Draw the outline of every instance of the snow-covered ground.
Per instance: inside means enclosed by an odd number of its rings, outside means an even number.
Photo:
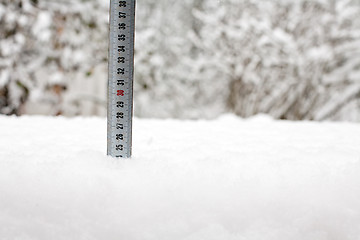
[[[244,121],[230,115],[213,121],[135,120],[134,129],[134,158],[130,160],[117,160],[106,157],[106,119],[77,119],[30,117],[0,117],[0,240],[212,240],[360,240],[360,125],[347,123],[279,122],[263,116]]]

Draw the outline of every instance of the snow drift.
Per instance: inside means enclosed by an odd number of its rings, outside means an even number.
[[[214,121],[136,120],[134,128],[134,158],[130,160],[111,159],[105,156],[106,144],[106,123],[104,119],[77,119],[30,117],[0,117],[0,239],[16,240],[122,240],[283,240],[355,240],[360,238],[360,125],[346,123],[297,123],[273,121],[265,116],[245,121],[232,116],[226,116]]]

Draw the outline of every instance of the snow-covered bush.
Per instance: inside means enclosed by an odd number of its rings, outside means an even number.
[[[107,40],[106,42],[108,17],[105,13],[107,5],[96,1],[74,1],[70,2],[35,0],[0,0],[0,39],[0,113],[11,114],[34,113],[44,113],[54,115],[68,113],[76,114],[76,103],[82,96],[86,99],[87,95],[64,98],[64,93],[69,91],[82,80],[82,85],[76,87],[79,89],[87,89],[86,80],[89,80],[98,67],[107,64]],[[93,114],[97,113],[94,109]]]
[[[230,91],[227,102],[229,109],[242,116],[247,117],[259,113],[268,113],[277,118],[297,120],[306,119],[324,120],[329,118],[334,119],[350,119],[349,113],[360,112],[359,98],[360,98],[360,12],[359,4],[349,0],[331,1],[315,0],[311,1],[305,0],[294,1],[286,0],[271,1],[237,0],[227,0],[223,1],[207,1],[204,5],[204,11],[194,13],[204,23],[199,34],[194,36],[194,41],[202,51],[199,58],[210,59],[202,62],[204,71],[209,73],[212,80],[221,79],[222,84],[229,84]],[[339,115],[346,105],[350,107]]]
[[[166,117],[189,118],[213,117],[229,111],[245,117],[260,113],[267,113],[277,118],[297,120],[303,119],[324,120],[360,120],[360,2],[352,0],[276,0],[272,1],[250,0],[224,0],[220,1],[206,0],[138,0],[135,63],[135,114],[140,117]],[[10,114],[37,113],[73,115],[86,114],[96,114],[105,115],[106,108],[108,1],[98,0],[79,1],[21,0],[0,0],[0,113]]]
[[[333,1],[309,0],[290,1],[286,0],[269,1],[247,0],[241,1],[235,0],[213,1],[202,1],[172,2],[153,4],[145,24],[138,21],[138,26],[145,27],[138,30],[137,77],[138,115],[153,116],[197,117],[211,117],[225,111],[231,111],[245,118],[258,113],[267,113],[277,118],[297,120],[305,119],[322,120],[326,119],[341,120],[360,120],[360,50],[360,7],[358,2],[346,0]]]
[[[154,0],[144,0],[138,2],[137,32],[136,39],[136,46],[135,91],[136,95],[135,104],[135,112],[137,116],[156,117],[166,117],[189,118],[208,117],[215,116],[222,108],[214,109],[208,109],[209,106],[213,107],[213,103],[204,102],[205,96],[203,92],[202,82],[206,76],[200,79],[195,77],[199,70],[194,63],[193,58],[196,56],[197,50],[196,46],[188,39],[189,34],[198,28],[198,20],[193,16],[192,11],[200,9],[202,1]]]

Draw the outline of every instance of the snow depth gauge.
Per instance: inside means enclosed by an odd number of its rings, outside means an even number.
[[[107,154],[113,157],[126,158],[131,158],[132,146],[132,129],[133,107],[133,84],[134,62],[134,47],[135,25],[135,0],[110,0],[110,20],[109,63],[108,96],[108,119]]]

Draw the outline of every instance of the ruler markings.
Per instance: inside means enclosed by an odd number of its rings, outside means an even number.
[[[115,157],[131,158],[132,145],[132,128],[133,106],[133,89],[134,55],[135,10],[135,0],[111,0],[110,15],[110,33],[109,72],[108,117],[108,155]]]

